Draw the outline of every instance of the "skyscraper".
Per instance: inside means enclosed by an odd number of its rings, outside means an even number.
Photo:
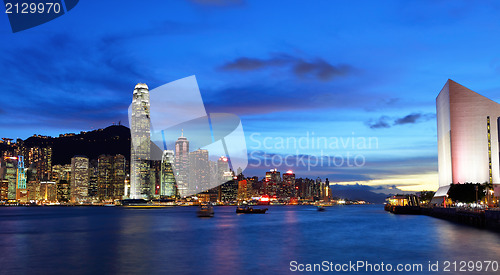
[[[98,161],[97,194],[100,200],[104,201],[108,201],[116,199],[122,199],[124,192],[124,188],[126,176],[126,161],[123,155],[118,154],[117,156],[101,155],[99,156]]]
[[[222,156],[218,159],[217,164],[217,168],[218,184],[221,184],[226,182],[230,180],[232,180],[233,176],[231,172],[229,167],[228,158],[224,156]]]
[[[122,199],[122,198],[124,194],[124,190],[126,177],[126,159],[123,155],[119,154],[113,157],[113,159],[112,169],[113,175],[112,184],[113,182],[113,191],[112,195],[114,199]]]
[[[445,187],[451,184],[470,182],[475,183],[500,183],[499,135],[500,113],[500,104],[493,101],[449,79],[436,98],[437,120],[439,186]]]
[[[112,198],[113,191],[112,184],[113,179],[112,164],[112,156],[106,155],[100,155],[98,159],[98,168],[97,191],[99,200],[104,201],[108,200]]]
[[[6,168],[4,177],[8,182],[8,199],[16,199],[16,195],[17,169],[17,158],[13,157],[6,157],[4,162]]]
[[[180,197],[188,195],[188,185],[189,176],[188,178],[189,160],[189,142],[186,137],[184,137],[182,131],[181,137],[179,137],[175,144],[175,164],[174,169],[179,193]]]
[[[89,182],[88,195],[90,199],[96,199],[98,196],[98,160],[94,159],[89,161]]]
[[[189,182],[191,187],[189,191],[192,195],[209,189],[210,178],[209,175],[209,154],[207,150],[198,149],[198,150],[189,153]]]
[[[289,198],[296,197],[297,195],[297,191],[295,187],[295,175],[292,170],[288,170],[287,172],[283,174],[283,179],[280,190],[281,192],[280,196],[284,198]]]
[[[71,179],[70,186],[71,202],[75,202],[77,203],[86,201],[88,196],[89,172],[89,159],[85,156],[74,156],[71,160]]]
[[[131,136],[132,140],[131,153],[130,195],[130,198],[135,199],[145,198],[146,199],[150,197],[149,174],[150,144],[150,106],[148,85],[140,83],[135,86],[133,94],[131,117]]]
[[[249,199],[248,184],[247,180],[242,179],[244,180],[239,180],[238,183],[237,199],[238,201],[242,201],[248,199]]]
[[[57,201],[61,203],[68,202],[70,198],[70,186],[67,180],[59,180],[59,181],[56,186],[57,200]]]
[[[33,163],[35,165],[37,173],[37,180],[41,181],[48,180],[52,179],[52,147],[32,147],[27,151],[26,166],[27,166]]]
[[[278,172],[276,168],[272,169],[268,172],[266,172],[265,181],[265,185],[264,189],[266,194],[272,196],[279,195],[279,186],[281,186],[281,176],[280,172]]]
[[[160,196],[163,197],[175,197],[177,192],[176,187],[176,180],[174,174],[173,168],[174,164],[174,151],[170,150],[164,150],[163,153],[162,158],[160,175],[161,179]]]
[[[20,202],[24,202],[25,204],[28,200],[28,194],[26,176],[26,171],[24,165],[24,156],[20,155],[16,158],[18,159],[17,180],[16,193],[16,199]]]

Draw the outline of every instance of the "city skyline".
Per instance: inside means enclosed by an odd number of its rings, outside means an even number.
[[[444,81],[452,79],[495,101],[500,101],[499,65],[495,47],[500,39],[491,34],[500,30],[500,24],[496,18],[500,3],[489,0],[480,5],[464,1],[443,2],[425,1],[406,3],[391,0],[384,6],[372,1],[358,1],[355,5],[334,1],[321,1],[306,7],[299,2],[288,2],[286,6],[277,1],[256,2],[244,1],[181,1],[167,4],[160,1],[153,1],[139,10],[130,3],[123,3],[119,13],[111,13],[113,4],[81,2],[66,15],[32,29],[13,34],[7,20],[0,22],[0,34],[7,43],[0,46],[4,53],[2,57],[2,105],[0,109],[0,136],[25,139],[33,134],[56,136],[60,133],[88,131],[121,122],[127,125],[127,108],[130,103],[130,87],[139,82],[148,83],[150,89],[187,76],[196,75],[207,111],[233,113],[241,118],[250,152],[255,151],[257,158],[250,159],[249,174],[257,174],[269,169],[258,167],[256,160],[284,159],[287,155],[319,157],[322,149],[306,149],[280,148],[277,143],[280,138],[313,136],[331,138],[378,138],[378,147],[370,149],[325,149],[323,154],[344,156],[361,154],[365,160],[363,167],[333,166],[298,166],[293,170],[303,175],[328,177],[332,183],[395,186],[405,190],[436,190],[438,186],[437,127],[434,101]],[[144,21],[132,23],[129,19],[139,14],[144,15]],[[264,138],[271,138],[270,149],[264,148]],[[95,15],[89,23],[88,14]],[[71,32],[64,26],[72,26]]]
[[[224,203],[249,200],[266,197],[273,200],[279,200],[283,203],[296,204],[300,201],[330,200],[329,180],[296,178],[292,170],[284,171],[282,179],[277,169],[271,169],[260,181],[258,176],[244,176],[241,167],[234,171],[229,168],[229,159],[223,155],[216,161],[209,161],[209,150],[199,149],[189,152],[185,164],[176,152],[187,153],[189,141],[182,133],[178,140],[176,151],[163,150],[161,161],[150,159],[145,160],[146,167],[139,169],[139,180],[146,171],[145,187],[138,187],[144,190],[139,197],[134,196],[130,182],[136,171],[128,165],[125,156],[120,154],[114,155],[100,154],[97,159],[85,157],[85,150],[80,150],[78,155],[73,156],[70,163],[44,166],[39,165],[47,161],[52,162],[52,146],[50,142],[43,145],[25,145],[22,140],[7,145],[5,141],[0,142],[3,146],[0,162],[0,200],[4,202],[15,200],[23,204],[35,203],[39,204],[68,203],[72,205],[102,203],[125,199],[181,199],[187,196],[202,201],[210,201]],[[184,191],[177,188],[179,175],[181,170],[185,171]],[[43,167],[47,171],[39,172],[36,167]],[[34,156],[32,151],[45,152]],[[133,149],[130,155],[132,163],[134,159]],[[25,164],[23,154],[27,155]],[[179,169],[179,165],[185,169]]]

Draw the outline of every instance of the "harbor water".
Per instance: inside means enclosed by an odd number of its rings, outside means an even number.
[[[147,209],[135,209],[116,207],[0,207],[0,274],[293,274],[309,268],[336,273],[335,268],[345,268],[338,273],[359,274],[376,273],[372,269],[391,266],[393,274],[399,263],[410,274],[455,274],[453,264],[458,268],[461,261],[476,265],[473,270],[468,270],[465,274],[499,274],[500,270],[493,272],[494,264],[485,273],[486,261],[500,262],[500,237],[499,233],[421,215],[395,215],[384,211],[382,205],[328,206],[322,213],[312,206],[269,206],[266,214],[236,214],[234,206],[215,206],[215,216],[211,218],[197,218],[197,207],[178,207]],[[352,263],[367,265],[371,264],[372,270],[364,268],[353,270]],[[423,270],[409,269],[420,264]],[[482,271],[477,270],[478,261],[482,264]],[[447,264],[450,273],[443,270]],[[350,270],[344,270],[350,264]]]

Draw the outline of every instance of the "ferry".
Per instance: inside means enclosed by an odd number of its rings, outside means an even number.
[[[162,208],[172,206],[172,205],[167,204],[163,204],[153,203],[153,202],[142,199],[126,199],[119,201],[118,205],[128,208]]]
[[[269,208],[259,209],[254,209],[253,207],[246,205],[242,205],[244,206],[238,206],[236,209],[236,213],[241,214],[265,214],[268,209]]]
[[[213,217],[214,215],[214,209],[212,205],[208,204],[209,205],[201,205],[198,211],[197,212],[197,216],[200,217]]]

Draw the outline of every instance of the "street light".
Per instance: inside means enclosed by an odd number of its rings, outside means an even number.
[[[475,188],[476,194],[476,205],[478,202],[478,187],[476,184]]]

